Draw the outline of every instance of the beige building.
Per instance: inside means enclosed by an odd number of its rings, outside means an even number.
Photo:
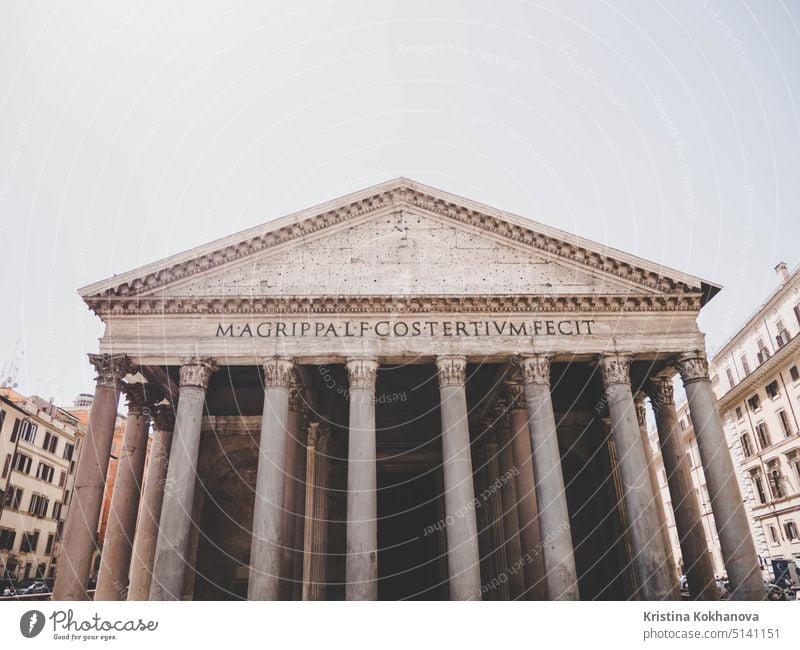
[[[96,354],[89,354],[98,376],[91,411],[92,426],[77,471],[78,513],[65,524],[65,562],[56,579],[56,599],[86,599],[120,395],[125,392],[128,412],[95,595],[96,599],[232,599],[671,600],[677,597],[677,577],[671,567],[664,510],[659,508],[642,411],[644,393],[651,396],[669,477],[674,509],[684,557],[692,557],[689,579],[697,598],[717,599],[713,567],[680,438],[671,382],[678,374],[685,389],[726,566],[737,599],[761,599],[766,592],[711,383],[697,314],[721,288],[706,280],[401,177],[84,287],[79,294],[106,326]],[[148,433],[153,423],[153,449],[142,489]]]
[[[27,398],[10,389],[0,389],[0,457],[2,464],[0,510],[0,577],[4,587],[11,581],[17,584],[24,580],[54,577],[60,552],[60,537],[71,499],[80,443],[84,431],[78,420],[64,410],[36,397]]]
[[[717,351],[711,364],[712,382],[717,395],[731,451],[737,463],[742,491],[752,516],[756,547],[760,555],[767,560],[770,572],[774,575],[776,563],[786,562],[794,572],[800,562],[800,335],[800,266],[790,274],[785,263],[777,265],[778,286],[725,345]]]

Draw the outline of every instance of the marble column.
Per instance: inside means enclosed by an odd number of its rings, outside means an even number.
[[[283,518],[283,529],[285,533],[285,544],[282,555],[281,578],[281,600],[292,600],[295,590],[295,563],[298,549],[295,545],[295,531],[301,521],[297,509],[297,494],[305,478],[298,476],[299,456],[306,451],[301,438],[302,415],[301,410],[301,397],[296,385],[291,384],[289,388],[288,410],[286,434],[286,471],[284,475]]]
[[[210,378],[218,367],[213,359],[192,357],[183,361],[180,370],[180,385],[174,432],[165,484],[151,583],[150,600],[180,600],[188,561],[187,555],[192,524],[192,516],[202,420],[205,403],[206,392]]]
[[[175,416],[172,403],[161,403],[154,406],[153,419],[153,440],[150,451],[144,488],[134,541],[128,593],[128,600],[149,600],[152,573],[161,511],[169,456],[171,447]]]
[[[508,578],[509,596],[512,600],[520,599],[523,595],[525,590],[520,539],[519,534],[519,523],[517,509],[518,502],[515,477],[517,470],[513,460],[510,428],[508,423],[509,419],[504,404],[499,406],[498,410],[495,414],[495,426],[497,434],[499,469],[503,483],[500,493],[502,505],[504,534],[506,551],[506,574]]]
[[[637,595],[640,600],[653,601],[672,600],[674,596],[674,576],[670,570],[661,535],[654,493],[650,479],[630,382],[631,355],[619,354],[602,355],[599,363],[607,401],[612,430],[611,434],[619,455],[618,461],[633,553],[632,561],[637,581]]]
[[[656,421],[660,446],[684,565],[691,597],[696,600],[719,600],[712,560],[708,549],[699,506],[696,497],[690,469],[688,465],[674,400],[672,378],[658,377],[649,381],[646,388],[652,404]]]
[[[88,600],[86,585],[90,572],[92,559],[96,550],[97,530],[101,511],[106,478],[115,425],[122,378],[132,370],[132,364],[127,356],[103,354],[88,356],[97,371],[96,388],[90,414],[88,428],[78,453],[77,466],[72,497],[64,530],[61,554],[53,594],[53,600]]]
[[[570,518],[564,485],[559,446],[550,389],[550,359],[542,354],[522,357],[521,369],[524,382],[537,500],[539,525],[544,562],[548,600],[579,600],[579,594],[571,531]]]
[[[349,424],[347,480],[346,565],[346,600],[378,600],[377,524],[377,486],[375,408],[375,389],[378,360],[369,358],[348,359],[346,366],[349,382]]]
[[[292,596],[293,600],[302,600],[304,568],[304,547],[306,519],[305,514],[305,509],[307,485],[306,481],[307,467],[307,443],[308,415],[301,415],[300,434],[298,438],[299,450],[295,472],[297,479],[295,493],[294,511],[296,515],[296,524],[294,528],[294,543],[295,555],[293,565],[293,576],[294,582]]]
[[[133,542],[140,497],[150,423],[150,414],[153,388],[142,383],[129,383],[123,385],[128,405],[127,419],[112,496],[94,600],[126,600]]]
[[[286,575],[288,532],[285,527],[284,503],[287,468],[287,442],[292,435],[289,430],[290,425],[289,396],[293,372],[293,361],[283,357],[272,357],[264,361],[264,399],[259,447],[259,457],[257,473],[248,590],[248,600],[278,600],[283,595],[281,575]],[[297,437],[296,418],[293,425]]]
[[[315,421],[309,424],[306,472],[306,503],[305,507],[306,519],[304,547],[303,587],[302,600],[325,600],[327,581],[327,542],[328,520],[328,482],[330,443],[330,434],[325,426]]]
[[[709,492],[714,519],[717,527],[725,565],[732,589],[731,599],[742,600],[763,600],[766,595],[746,512],[726,438],[719,415],[715,396],[709,379],[707,359],[704,351],[697,350],[680,355],[677,360],[677,366],[685,388],[691,418]]]
[[[478,542],[469,434],[465,386],[466,358],[458,355],[437,357],[437,365],[442,426],[443,473],[445,495],[446,531],[450,600],[481,600],[480,556]]]
[[[657,474],[657,468],[652,453],[646,419],[645,393],[640,391],[633,395],[642,442],[648,466],[648,473],[655,500],[662,540],[667,558],[669,562],[669,569],[677,580],[676,566],[674,560],[674,554],[663,502],[661,498],[661,489]],[[680,592],[679,585],[676,579],[674,589],[674,595],[676,599],[680,599]]]
[[[495,432],[490,429],[484,435],[482,441],[482,455],[484,482],[484,492],[480,497],[480,507],[486,511],[487,545],[490,555],[490,571],[495,587],[488,592],[490,600],[510,600],[510,594],[507,572],[507,558],[506,553],[501,492],[504,482],[499,470],[498,445]]]
[[[544,561],[540,531],[531,444],[531,439],[526,406],[524,383],[520,380],[514,380],[507,384],[509,399],[510,429],[514,464],[517,470],[515,477],[517,498],[517,511],[519,519],[519,532],[525,584],[525,600],[547,600],[547,594]]]

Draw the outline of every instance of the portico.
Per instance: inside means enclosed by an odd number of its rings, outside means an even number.
[[[700,309],[719,289],[715,285],[524,219],[400,178],[87,287],[80,295],[108,326],[94,362],[109,399],[96,401],[99,410],[127,384],[141,378],[176,416],[165,459],[152,476],[165,476],[162,491],[146,485],[131,552],[114,553],[113,576],[127,576],[125,562],[133,563],[137,595],[149,586],[149,599],[566,599],[672,599],[677,577],[669,566],[633,396],[679,370],[687,387],[696,431],[706,433],[703,459],[715,511],[727,524],[720,532],[735,593],[761,598],[756,556],[740,534],[748,529],[732,467],[717,458],[727,452],[704,368],[704,342],[695,320]],[[92,544],[91,520],[71,520],[66,527],[79,533],[64,542],[65,560],[84,557]],[[56,598],[81,598],[86,577],[80,569],[58,575]],[[99,411],[86,442],[101,450],[112,432]],[[94,505],[76,490],[77,512],[93,512]],[[690,523],[698,510],[686,507],[680,515]]]

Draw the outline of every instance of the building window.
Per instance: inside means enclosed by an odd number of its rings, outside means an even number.
[[[70,491],[66,490],[64,494],[64,496],[63,501],[64,505],[69,505],[70,501]]]
[[[791,379],[796,382],[796,381],[800,380],[800,371],[796,365],[791,367],[789,371]]]
[[[45,555],[51,555],[53,548],[55,539],[55,535],[53,533],[49,533],[47,539],[45,550]]]
[[[42,448],[47,451],[54,454],[56,453],[58,441],[58,436],[49,432],[46,432]]]
[[[770,538],[773,545],[779,545],[780,541],[776,527],[772,525],[768,525],[768,529],[770,534]]]
[[[740,442],[742,447],[744,457],[747,458],[753,455],[750,439],[748,434],[744,433],[740,438]]]
[[[771,443],[766,423],[762,421],[756,425],[756,433],[759,443],[760,447],[763,449],[769,447]]]
[[[33,444],[35,440],[38,429],[38,426],[34,424],[29,420],[23,420],[17,419],[15,422],[11,440],[13,443],[19,434],[20,439]]]
[[[788,540],[791,541],[798,541],[798,527],[794,521],[788,521],[784,523],[784,531]]]
[[[41,495],[35,494],[31,496],[29,508],[29,514],[42,518],[47,516],[47,512],[49,505],[49,499]]]
[[[777,415],[781,425],[781,428],[786,438],[792,435],[791,425],[788,418],[787,413],[783,410],[777,411]]]
[[[759,365],[762,364],[770,358],[770,353],[764,344],[763,339],[759,338],[757,341],[757,346],[758,350],[757,357]]]
[[[19,507],[23,493],[23,489],[13,486],[9,486],[8,492],[5,494],[4,501],[4,507],[14,509],[19,509]]]
[[[785,327],[783,320],[779,319],[775,325],[777,331],[776,340],[777,345],[779,348],[788,343],[791,337]]]
[[[41,462],[40,461],[37,471],[37,478],[47,482],[52,483],[54,475],[55,469],[54,467]]]
[[[694,466],[691,451],[687,451],[686,456],[687,461],[689,468],[695,467]]]
[[[71,461],[73,457],[74,448],[74,444],[67,443],[64,447],[63,454],[63,458]]]
[[[37,549],[38,545],[39,531],[35,531],[32,533],[24,533],[20,549],[20,553],[35,553]],[[26,578],[30,570],[30,568],[26,568]]]
[[[773,381],[764,387],[767,394],[770,399],[774,399],[779,396],[779,388],[777,380]]]
[[[755,489],[760,503],[765,505],[767,502],[766,491],[765,493],[762,477],[759,475],[753,475],[752,478]]]
[[[54,502],[52,510],[52,519],[58,520],[61,518],[62,504],[59,502]]]
[[[58,487],[63,488],[65,484],[66,480],[66,475],[65,471],[61,470],[59,476],[59,478]]]
[[[13,530],[4,528],[0,528],[0,549],[9,550],[13,550],[15,540],[16,532]]]
[[[733,374],[731,368],[727,368],[726,371],[727,378],[731,389],[735,387],[736,382],[735,382]]]
[[[789,459],[790,465],[793,469],[797,478],[798,484],[800,486],[800,456],[795,455],[795,456]]]
[[[740,360],[744,374],[749,376],[750,372],[750,368],[748,360],[745,354],[740,357]]]
[[[30,474],[31,466],[32,462],[32,458],[24,454],[17,452],[14,457],[13,462],[13,469],[25,474]]]
[[[747,400],[749,406],[752,412],[757,412],[761,407],[760,396],[756,393]]]
[[[2,478],[6,478],[7,475],[10,467],[12,457],[11,454],[7,454],[4,463],[2,473]]]
[[[741,407],[742,406],[737,406],[735,409],[737,420],[742,420],[743,418],[743,411]]]
[[[769,478],[771,491],[774,499],[779,499],[785,497],[784,481],[779,464],[776,462],[772,462],[769,467]]]

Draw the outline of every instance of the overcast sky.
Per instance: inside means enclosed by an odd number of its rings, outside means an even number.
[[[11,365],[17,343],[23,352],[17,378],[21,390],[70,403],[77,392],[93,390],[93,373],[85,354],[96,350],[102,327],[77,296],[78,287],[336,196],[401,175],[460,194],[720,283],[726,289],[704,309],[700,322],[713,351],[776,285],[774,265],[784,259],[792,269],[800,260],[800,121],[796,99],[800,86],[800,7],[797,2],[672,1],[340,2],[6,2],[0,12],[0,233],[4,307],[0,327],[0,367]]]

